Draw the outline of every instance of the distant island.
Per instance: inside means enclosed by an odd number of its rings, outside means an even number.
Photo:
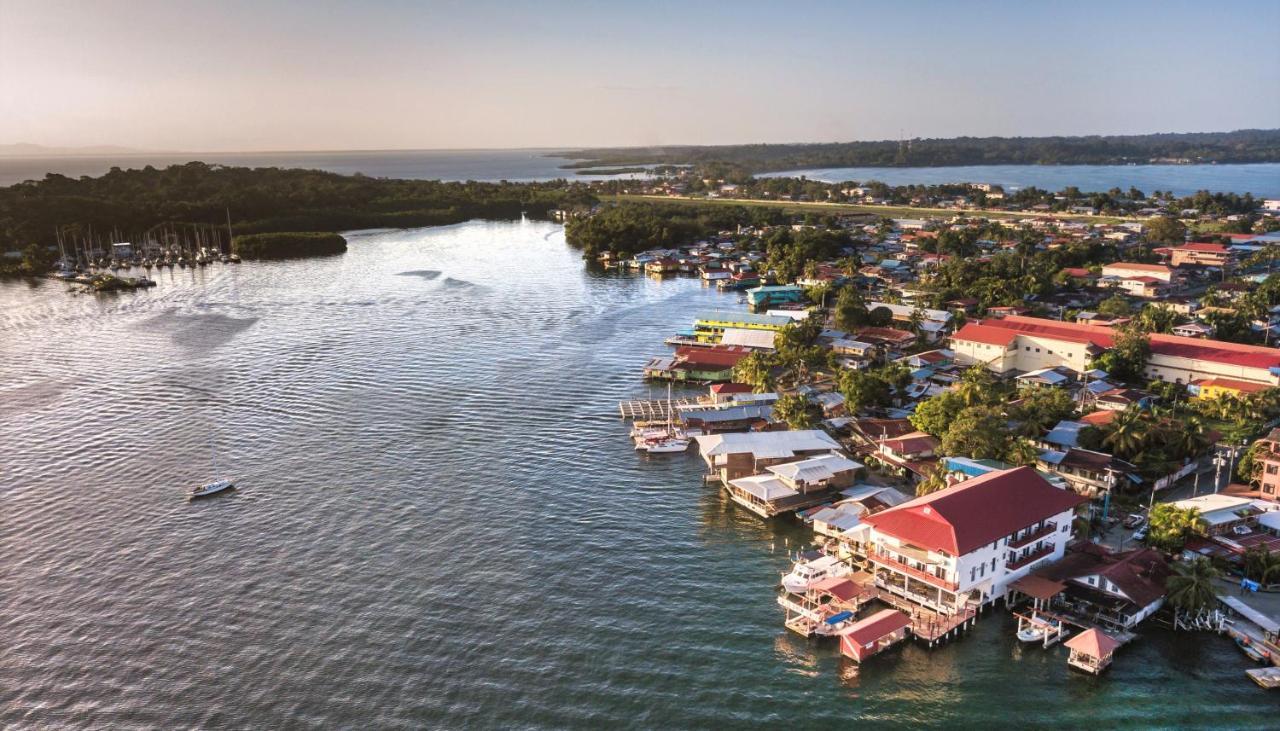
[[[139,149],[115,145],[82,146],[76,147],[48,146],[28,143],[17,143],[15,144],[0,144],[0,158],[9,157],[56,157],[79,156],[124,155],[155,154],[156,151]]]
[[[758,144],[715,146],[667,146],[647,148],[595,148],[556,153],[560,156],[579,161],[565,167],[572,169],[645,165],[695,165],[753,173],[806,169],[850,167],[937,167],[983,165],[1086,165],[1248,163],[1280,162],[1280,129],[1223,132],[1063,137],[972,137],[793,144]]]

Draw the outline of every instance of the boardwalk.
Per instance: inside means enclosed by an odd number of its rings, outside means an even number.
[[[644,400],[624,401],[619,403],[619,412],[622,419],[665,420],[671,417],[669,410],[678,410],[683,407],[699,405],[696,400],[688,398],[682,398],[671,400]]]

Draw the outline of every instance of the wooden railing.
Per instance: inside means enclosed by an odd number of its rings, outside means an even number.
[[[873,553],[868,557],[874,562],[895,570],[900,571],[910,576],[953,592],[958,588],[957,584],[911,566],[882,553]]]

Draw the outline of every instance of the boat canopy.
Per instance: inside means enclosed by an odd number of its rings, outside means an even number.
[[[846,610],[833,615],[825,620],[826,623],[830,625],[835,625],[854,617],[854,612]]]

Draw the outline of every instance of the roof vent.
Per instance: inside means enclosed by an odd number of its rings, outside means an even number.
[[[930,515],[932,514],[932,510],[930,506],[925,506],[922,511],[922,513],[926,515]]]

